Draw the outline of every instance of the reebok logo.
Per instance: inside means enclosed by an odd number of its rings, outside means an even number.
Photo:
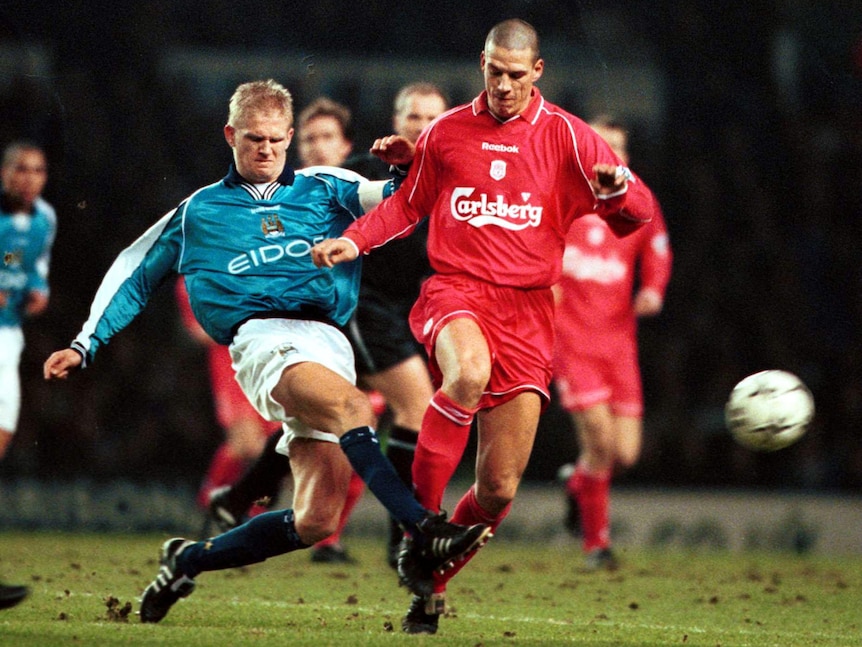
[[[481,147],[482,150],[497,152],[519,154],[519,147],[516,145],[492,144],[487,142],[482,142]]]

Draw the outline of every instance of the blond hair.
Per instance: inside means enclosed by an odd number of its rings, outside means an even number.
[[[228,124],[236,128],[242,128],[250,113],[265,110],[276,110],[284,115],[288,123],[288,127],[292,126],[293,118],[293,101],[290,93],[284,86],[271,79],[266,80],[249,82],[237,87],[229,102]]]

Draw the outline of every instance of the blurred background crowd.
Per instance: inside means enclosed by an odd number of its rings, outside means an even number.
[[[512,15],[533,22],[542,37],[547,76],[538,85],[548,99],[583,117],[610,112],[629,124],[633,168],[652,185],[663,204],[676,259],[663,315],[642,324],[640,333],[646,406],[643,460],[618,483],[657,486],[732,486],[862,493],[862,280],[859,221],[862,211],[862,4],[856,0],[755,0],[745,3],[658,0],[605,3],[592,0],[443,0],[434,3],[246,1],[61,2],[0,4],[0,144],[23,136],[44,145],[51,167],[46,197],[57,208],[59,225],[52,266],[52,301],[47,315],[26,324],[27,345],[22,364],[23,411],[17,438],[0,472],[3,478],[199,481],[220,434],[213,415],[203,350],[190,341],[180,322],[171,289],[164,289],[144,315],[100,353],[94,366],[65,384],[43,383],[40,366],[50,352],[67,344],[78,331],[99,281],[117,253],[195,188],[223,177],[231,157],[221,133],[229,94],[240,81],[272,77],[291,88],[298,109],[323,93],[353,109],[357,151],[389,131],[391,96],[405,82],[429,79],[445,88],[454,104],[470,100],[483,87],[477,59],[489,26]],[[758,455],[734,446],[723,425],[723,405],[732,386],[749,372],[778,367],[800,374],[814,392],[818,407],[815,426],[799,444],[775,454]],[[544,418],[527,478],[546,482],[577,454],[568,418],[552,406]]]

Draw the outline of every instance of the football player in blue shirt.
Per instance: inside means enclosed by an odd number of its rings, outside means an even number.
[[[353,468],[385,507],[425,549],[428,561],[441,567],[485,542],[490,530],[482,524],[467,527],[450,524],[421,507],[382,453],[372,426],[373,412],[367,396],[356,387],[353,352],[341,330],[356,306],[360,268],[350,263],[337,272],[317,269],[309,256],[312,245],[335,235],[393,190],[392,182],[372,182],[344,169],[320,167],[294,173],[284,162],[293,133],[292,98],[284,87],[271,80],[240,84],[231,99],[224,134],[235,159],[226,178],[198,190],[157,222],[121,254],[108,271],[92,303],[89,318],[69,348],[53,353],[44,364],[45,380],[62,379],[93,361],[96,351],[140,313],[153,291],[168,279],[183,274],[195,318],[215,341],[229,346],[238,382],[256,409],[266,418],[281,421],[285,431],[279,450],[289,455],[295,482],[293,508],[264,513],[223,534],[198,543],[175,537],[162,545],[159,574],[143,593],[140,614],[142,622],[159,622],[177,600],[192,593],[197,573],[254,563],[313,544],[334,532]],[[380,152],[392,164],[405,163],[412,157],[412,146],[402,139]]]
[[[0,164],[0,245],[4,260],[0,268],[0,461],[4,457],[17,427],[21,403],[19,364],[24,345],[24,337],[21,325],[24,318],[39,315],[48,307],[48,274],[51,252],[56,230],[56,217],[54,209],[41,196],[48,177],[46,157],[42,148],[30,142],[16,141],[5,147]],[[0,609],[17,605],[28,593],[27,587],[0,584]]]
[[[47,180],[47,164],[45,154],[41,148],[29,142],[18,141],[6,146],[0,164],[0,181],[2,185],[0,196],[0,243],[3,259],[0,269],[0,460],[4,457],[17,427],[21,403],[19,364],[24,345],[24,337],[21,325],[25,318],[41,314],[48,306],[48,274],[51,252],[56,230],[56,217],[54,209],[41,196]]]

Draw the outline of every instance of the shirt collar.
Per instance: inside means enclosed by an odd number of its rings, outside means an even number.
[[[224,178],[224,182],[229,185],[246,184],[251,184],[250,182],[241,176],[236,168],[235,163],[231,162],[228,173]],[[284,170],[277,180],[278,183],[285,186],[289,186],[293,184],[295,177],[295,171],[290,167],[285,165]]]
[[[525,110],[515,118],[522,118],[530,123],[534,123],[544,101],[538,87],[534,86],[531,90],[531,100]],[[483,112],[487,112],[491,115],[489,107],[487,91],[482,90],[482,93],[473,100],[473,113],[477,115]]]

